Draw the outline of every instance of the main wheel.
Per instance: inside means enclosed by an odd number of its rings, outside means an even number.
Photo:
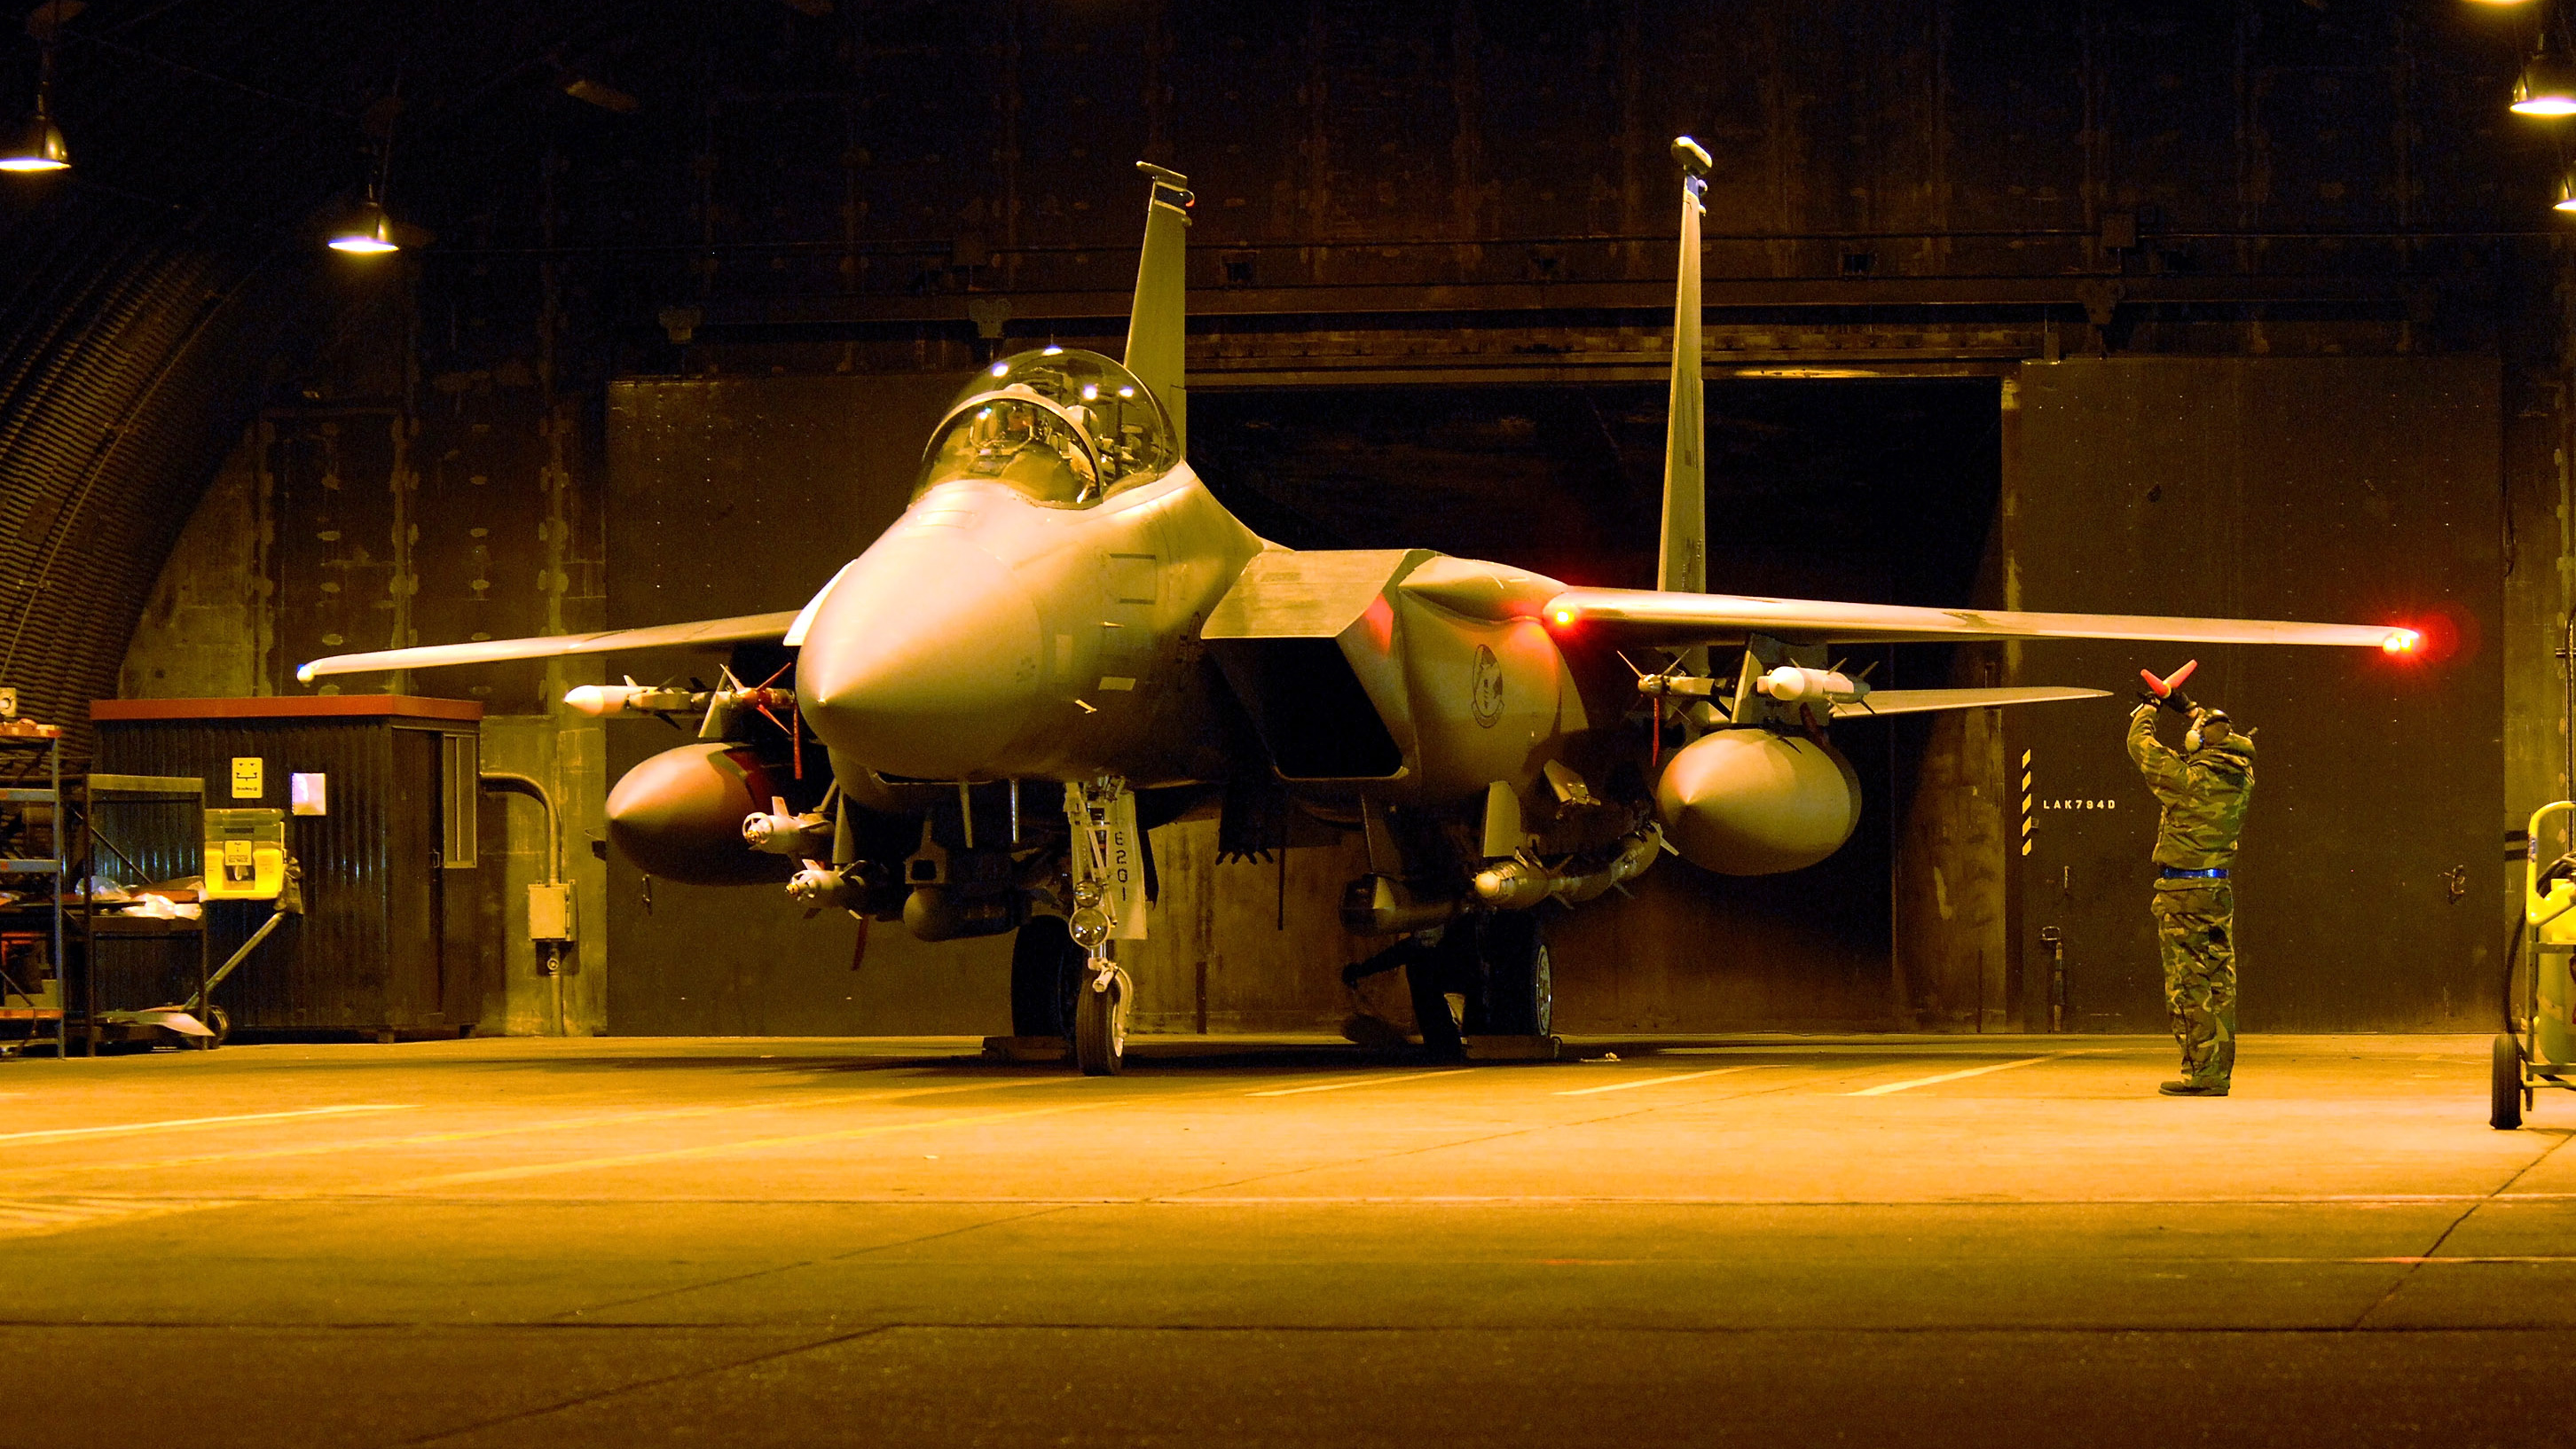
[[[1540,921],[1534,911],[1498,911],[1486,917],[1479,932],[1479,956],[1483,983],[1481,1025],[1489,1034],[1507,1036],[1546,1036],[1552,1025],[1552,974],[1550,958]]]
[[[1127,1019],[1127,1004],[1123,978],[1113,975],[1104,990],[1094,990],[1089,979],[1079,983],[1075,1002],[1073,1040],[1076,1058],[1083,1075],[1095,1076],[1117,1075],[1122,1071]]]
[[[1015,934],[1012,963],[1012,1020],[1014,1036],[1067,1039],[1074,1035],[1075,993],[1083,988],[1086,953],[1071,939],[1066,921],[1060,917],[1040,916],[1029,919]]]
[[[2499,1034],[2493,1039],[2492,1052],[2490,1126],[2498,1130],[2514,1130],[2522,1124],[2524,1099],[2523,1066],[2518,1042],[2511,1034]]]
[[[1465,1053],[1460,1024],[1447,995],[1453,950],[1446,941],[1441,946],[1428,948],[1414,955],[1404,968],[1418,1031],[1425,1048],[1434,1059],[1445,1061],[1459,1060]],[[1448,927],[1452,939],[1468,935],[1473,928],[1461,921]]]

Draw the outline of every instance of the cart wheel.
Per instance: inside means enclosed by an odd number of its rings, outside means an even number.
[[[2490,1126],[2498,1130],[2514,1130],[2522,1125],[2527,1093],[2523,1078],[2523,1062],[2518,1042],[2509,1034],[2500,1034],[2493,1039],[2492,1053]]]
[[[230,1025],[228,1013],[221,1006],[209,1006],[200,1019],[214,1034],[202,1042],[203,1048],[211,1050],[228,1042]]]

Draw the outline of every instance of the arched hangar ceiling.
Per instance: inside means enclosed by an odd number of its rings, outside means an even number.
[[[0,684],[15,686],[28,716],[77,724],[91,698],[113,696],[125,643],[171,545],[225,451],[302,341],[309,299],[331,256],[318,246],[324,224],[364,188],[373,141],[393,114],[396,162],[429,154],[468,117],[479,127],[525,105],[564,105],[562,66],[652,18],[632,6],[504,0],[410,4],[387,0],[94,0],[60,25],[51,108],[70,140],[73,171],[0,177]],[[0,109],[18,115],[34,91],[38,52],[28,7],[11,7],[0,52]]]

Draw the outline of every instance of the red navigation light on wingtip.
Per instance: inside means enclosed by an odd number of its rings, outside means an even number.
[[[1560,605],[1549,611],[1549,620],[1557,629],[1570,628],[1575,622],[1578,616],[1576,609],[1569,605]]]
[[[2453,602],[2443,601],[2411,607],[2392,608],[2380,617],[2376,658],[2408,674],[2424,673],[2429,677],[2445,673],[2449,668],[2479,656],[2484,633],[2475,614]]]

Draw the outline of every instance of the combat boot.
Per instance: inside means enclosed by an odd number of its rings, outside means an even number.
[[[2198,1097],[2224,1097],[2230,1094],[2230,1083],[2224,1079],[2195,1077],[2186,1077],[2182,1079],[2160,1083],[2158,1090],[2162,1095]]]

